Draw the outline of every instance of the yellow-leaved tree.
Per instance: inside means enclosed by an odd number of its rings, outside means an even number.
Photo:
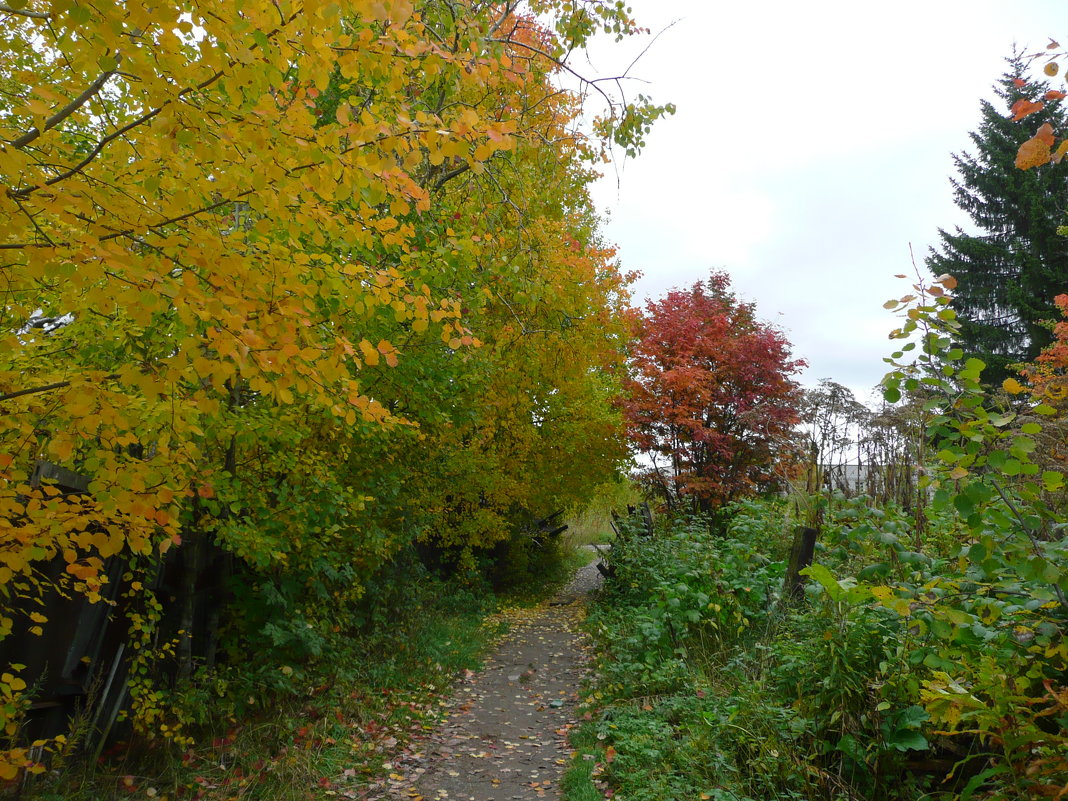
[[[617,467],[625,454],[610,401],[627,332],[625,281],[598,234],[586,187],[607,147],[638,150],[650,123],[670,108],[604,95],[596,142],[578,133],[579,102],[555,84],[567,56],[599,30],[625,36],[639,31],[624,7],[595,0],[484,4],[466,0],[191,0],[160,4],[12,0],[0,5],[0,636],[0,645],[49,635],[50,610],[69,597],[124,609],[128,644],[142,655],[128,678],[138,724],[158,732],[167,715],[153,686],[152,655],[168,639],[181,677],[210,660],[196,644],[196,597],[210,561],[220,588],[237,572],[245,592],[301,593],[300,615],[283,608],[293,641],[264,621],[263,602],[243,606],[244,632],[308,656],[323,652],[306,631],[338,632],[341,608],[361,595],[366,577],[404,545],[421,538],[461,551],[493,545],[525,514],[578,500]],[[12,738],[27,700],[18,653],[0,670],[0,724]],[[0,780],[39,767],[20,746],[0,757]],[[157,586],[171,570],[174,624],[161,631]]]

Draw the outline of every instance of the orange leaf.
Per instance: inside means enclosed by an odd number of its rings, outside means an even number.
[[[1023,119],[1030,115],[1044,109],[1045,103],[1040,101],[1035,102],[1025,99],[1020,99],[1013,104],[1010,110],[1013,114],[1013,120],[1018,121]]]
[[[1060,163],[1068,152],[1068,139],[1060,141],[1061,143],[1053,153],[1050,160],[1054,163]]]
[[[1051,90],[1046,92],[1044,96],[1044,100],[1059,100],[1063,99],[1068,95],[1063,91],[1055,90]]]
[[[1012,80],[1014,84],[1017,88],[1021,88],[1026,85],[1026,81],[1020,78],[1016,78]]]
[[[1022,144],[1019,149],[1016,157],[1015,164],[1019,169],[1025,170],[1048,163],[1051,157],[1050,150],[1054,140],[1052,128],[1049,123],[1045,123],[1040,128],[1036,135]]]

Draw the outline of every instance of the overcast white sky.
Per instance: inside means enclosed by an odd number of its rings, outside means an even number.
[[[826,376],[850,387],[864,401],[883,373],[893,318],[881,304],[908,289],[894,274],[911,273],[910,242],[920,266],[928,247],[937,241],[937,229],[966,223],[951,197],[952,153],[968,148],[968,132],[978,127],[980,98],[989,97],[1015,41],[1031,52],[1044,49],[1050,37],[1068,36],[1065,1],[901,0],[891,3],[826,0],[803,2],[720,3],[709,0],[629,0],[639,21],[656,33],[673,22],[630,74],[648,82],[628,87],[679,107],[676,115],[658,122],[641,157],[612,171],[594,188],[595,201],[608,218],[605,235],[618,245],[624,268],[643,271],[634,302],[704,279],[712,268],[726,269],[741,297],[756,302],[759,315],[785,330],[799,356],[811,364],[801,379],[810,386]],[[621,71],[644,42],[594,46],[587,62],[576,58],[574,66],[606,75]]]

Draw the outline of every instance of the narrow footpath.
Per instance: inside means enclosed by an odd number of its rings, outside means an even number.
[[[578,571],[567,587],[554,599],[537,608],[529,617],[516,622],[513,629],[488,658],[482,671],[467,675],[458,682],[442,723],[417,741],[391,765],[391,774],[367,799],[405,799],[409,801],[530,801],[559,798],[559,781],[569,760],[568,734],[576,724],[579,686],[588,668],[587,642],[579,627],[587,594],[601,582],[594,562]]]

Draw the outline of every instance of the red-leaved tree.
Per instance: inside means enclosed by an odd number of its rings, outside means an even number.
[[[800,387],[792,378],[805,363],[791,358],[791,346],[781,331],[755,317],[755,304],[740,302],[730,289],[729,276],[714,271],[707,281],[694,284],[690,290],[671,290],[664,299],[649,302],[639,324],[639,335],[632,354],[624,404],[631,440],[651,461],[646,478],[671,506],[688,505],[705,512],[751,491],[769,486],[788,469],[794,453],[794,426],[799,422]]]

